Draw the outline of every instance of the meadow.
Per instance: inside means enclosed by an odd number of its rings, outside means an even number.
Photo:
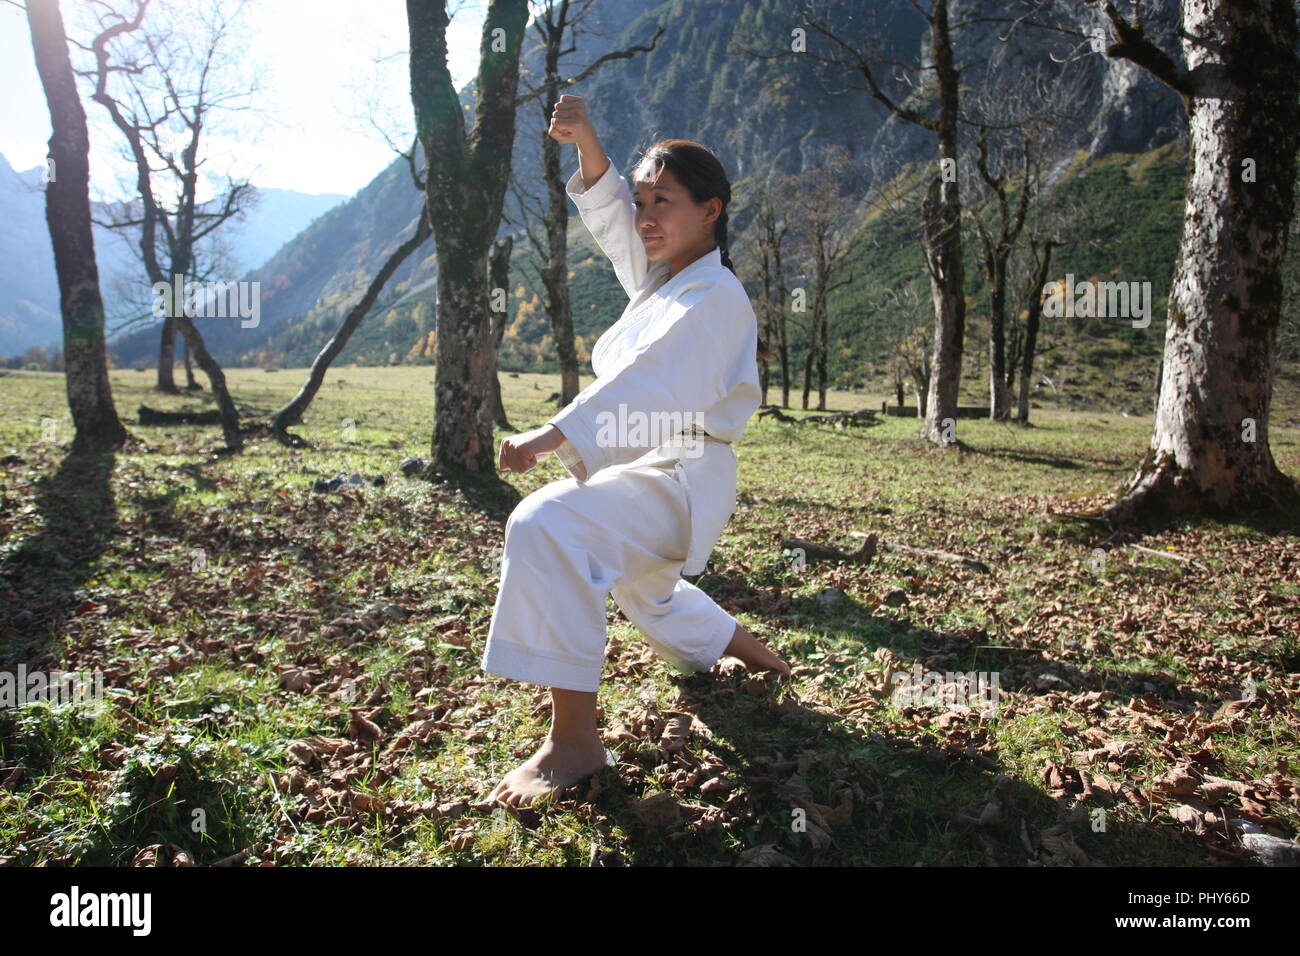
[[[919,442],[916,419],[886,418],[867,428],[752,420],[741,443],[739,504],[698,584],[795,666],[789,686],[751,675],[732,660],[705,674],[681,675],[656,658],[612,602],[600,718],[616,763],[547,806],[517,811],[475,805],[547,732],[548,692],[483,673],[478,665],[490,620],[508,495],[432,484],[398,470],[404,457],[430,455],[432,366],[334,369],[298,432],[312,447],[291,449],[258,434],[239,455],[219,457],[217,427],[135,425],[137,407],[208,409],[207,393],[158,396],[151,371],[112,370],[115,403],[138,442],[99,462],[65,462],[71,427],[59,373],[0,371],[0,666],[103,672],[102,706],[32,704],[0,710],[0,862],[15,865],[210,865],[1252,865],[1230,821],[1246,821],[1286,839],[1300,831],[1296,700],[1300,678],[1300,519],[1268,514],[1250,522],[1180,521],[1138,533],[1072,517],[1100,505],[1133,471],[1150,438],[1151,418],[1035,409],[1033,427],[961,420],[961,452]],[[892,691],[918,664],[922,672],[997,674],[996,707],[967,709],[901,700]],[[801,559],[781,545],[790,536],[852,550],[853,534],[976,558],[988,571],[887,551],[870,562]],[[250,419],[272,413],[299,388],[303,369],[227,371],[235,401]],[[510,421],[529,430],[554,413],[555,375],[502,374]],[[1300,427],[1273,427],[1272,448],[1282,470],[1300,476]],[[526,475],[505,475],[520,496],[567,474],[553,457]],[[314,494],[314,479],[356,472],[385,481]],[[831,409],[878,408],[885,395],[831,391]]]

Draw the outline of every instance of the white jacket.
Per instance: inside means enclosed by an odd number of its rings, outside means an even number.
[[[691,513],[691,537],[683,574],[699,574],[736,505],[737,458],[730,444],[708,441],[664,447],[665,436],[651,427],[639,431],[635,422],[694,422],[714,437],[734,442],[742,436],[746,422],[761,403],[756,355],[757,321],[743,283],[722,263],[719,249],[713,249],[669,279],[666,262],[649,262],[635,227],[635,208],[627,181],[611,164],[601,178],[584,191],[580,168],[565,186],[583,221],[611,261],[617,277],[630,300],[620,319],[599,338],[591,354],[596,380],[550,421],[567,437],[557,453],[566,467],[580,482],[611,465],[669,463],[685,489]],[[616,431],[620,422],[632,425]]]

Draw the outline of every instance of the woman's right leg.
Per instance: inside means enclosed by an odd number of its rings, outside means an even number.
[[[680,565],[635,578],[622,580],[611,590],[615,601],[658,655],[687,673],[708,671],[721,656],[736,657],[751,671],[773,671],[787,677],[791,674],[789,664],[761,642],[697,586],[679,577]]]
[[[596,725],[596,694],[552,688],[552,725],[545,741],[533,756],[502,778],[485,800],[485,804],[496,802],[511,806],[526,805],[538,798],[576,783],[607,764],[607,756]]]
[[[605,650],[606,594],[621,580],[679,564],[683,556],[674,552],[687,530],[681,493],[668,473],[655,469],[608,469],[584,484],[571,478],[547,484],[524,499],[507,520],[500,586],[481,666],[486,672],[551,687],[554,710],[552,729],[539,751],[499,782],[488,799],[518,806],[575,782],[605,765],[605,752],[596,725],[596,701]]]

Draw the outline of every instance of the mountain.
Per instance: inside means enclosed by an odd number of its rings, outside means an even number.
[[[704,142],[717,152],[733,183],[731,247],[744,247],[748,185],[771,171],[797,175],[809,170],[821,145],[842,145],[856,163],[849,189],[860,189],[871,160],[883,156],[898,165],[934,160],[933,134],[896,118],[869,93],[860,75],[791,50],[796,31],[805,31],[810,49],[818,35],[779,0],[713,3],[696,0],[604,0],[593,6],[563,69],[571,75],[610,51],[648,42],[661,26],[666,30],[653,51],[611,61],[572,91],[584,96],[615,166],[625,173],[655,138],[680,136]],[[1029,67],[1075,56],[1089,80],[1076,100],[1053,161],[1052,188],[1079,191],[1101,204],[1112,233],[1086,249],[1060,251],[1057,265],[1081,274],[1112,273],[1118,262],[1164,295],[1176,252],[1185,161],[1185,123],[1177,97],[1134,65],[1104,56],[1105,15],[1081,4],[1054,4],[1043,17],[1050,28],[1010,31],[1001,0],[953,0],[954,47],[964,81],[998,84]],[[388,254],[410,233],[421,200],[400,157],[355,196],[319,217],[243,278],[261,283],[261,323],[247,330],[235,320],[196,320],[213,352],[226,364],[300,366],[310,363]],[[838,347],[831,356],[831,376],[841,384],[859,384],[879,373],[887,343],[867,305],[868,291],[924,276],[916,216],[875,213],[862,204],[846,207],[845,226],[856,236],[855,281],[832,297]],[[434,247],[432,240],[399,269],[338,363],[430,362],[436,319]],[[908,0],[819,4],[820,20],[850,43],[869,36],[889,61],[926,60],[926,27]],[[571,291],[580,354],[620,312],[620,289],[571,208]],[[527,240],[517,233],[510,289],[513,318],[500,354],[503,369],[553,369],[548,325],[529,281]],[[1066,337],[1062,350],[1090,354],[1099,363],[1122,353],[1133,366],[1123,374],[1145,380],[1160,343],[1151,329],[1119,346],[1094,329],[1097,341]],[[519,186],[541,196],[539,161],[543,119],[535,101],[519,108],[513,167]],[[967,254],[968,292],[972,305],[969,367],[978,369],[983,283],[972,233]],[[1143,7],[1147,32],[1176,56],[1177,0],[1157,0]],[[158,331],[153,327],[111,343],[118,364],[153,362]],[[881,82],[896,101],[922,107],[933,94],[925,86],[909,87],[884,68]],[[530,36],[523,59],[524,81],[536,85],[542,60]],[[473,86],[460,92],[467,124],[472,118]],[[576,168],[576,152],[565,147],[564,175]],[[518,222],[518,203],[508,193],[506,215]]]
[[[32,345],[59,347],[62,335],[57,282],[45,213],[42,166],[19,173],[0,155],[0,355],[18,355]],[[224,236],[237,274],[261,263],[318,217],[347,198],[336,194],[311,195],[283,189],[256,189],[255,198],[242,220],[230,223]],[[135,254],[120,233],[95,225],[93,232],[109,331],[130,312],[129,299],[148,287]],[[92,203],[92,217],[107,220],[110,209],[101,203]]]

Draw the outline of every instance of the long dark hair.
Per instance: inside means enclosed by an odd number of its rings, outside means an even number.
[[[638,168],[668,168],[689,192],[694,202],[700,204],[716,197],[722,201],[722,211],[715,222],[714,237],[719,249],[722,264],[736,274],[727,249],[728,214],[727,207],[731,199],[731,187],[723,166],[715,154],[705,144],[685,139],[662,139],[647,149]],[[758,338],[757,357],[764,362],[773,357],[760,334]]]

